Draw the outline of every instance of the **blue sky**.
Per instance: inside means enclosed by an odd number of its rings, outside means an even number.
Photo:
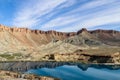
[[[13,27],[17,26],[18,27],[27,27],[32,29],[51,30],[64,31],[62,32],[76,31],[82,28],[93,29],[109,29],[120,30],[120,0],[0,0],[0,24]]]

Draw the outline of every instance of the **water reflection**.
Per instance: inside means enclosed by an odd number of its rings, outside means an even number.
[[[120,69],[120,65],[111,65],[97,64],[84,64],[80,63],[68,62],[0,62],[0,69],[4,70],[8,70],[15,71],[25,72],[31,69],[47,68],[54,68],[65,65],[72,66],[76,66],[80,69],[84,71],[85,71],[89,68],[92,67],[93,68],[100,69],[107,68],[105,69],[115,70]]]
[[[86,64],[70,62],[1,62],[0,65],[0,69],[3,70],[7,70],[25,73],[30,73],[38,75],[49,76],[59,78],[63,80],[89,80],[87,79],[92,80],[120,80],[120,75],[119,77],[120,71],[120,65],[108,65],[98,64],[100,65],[94,64]]]

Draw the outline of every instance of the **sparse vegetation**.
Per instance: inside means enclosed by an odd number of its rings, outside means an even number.
[[[14,56],[13,56],[9,54],[0,54],[0,57],[4,59],[10,60],[14,59]]]
[[[6,59],[7,60],[11,60],[20,59],[22,55],[21,53],[15,53],[9,54],[9,52],[7,52],[3,54],[0,54],[0,57]]]
[[[22,54],[20,53],[14,53],[13,56],[22,56]]]

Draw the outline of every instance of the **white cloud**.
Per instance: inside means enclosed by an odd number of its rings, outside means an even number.
[[[41,20],[38,20],[38,18],[47,13],[51,11],[58,5],[66,1],[67,0],[52,0],[48,2],[48,0],[36,0],[38,1],[34,0],[36,1],[34,3],[30,2],[26,3],[26,5],[21,5],[21,6],[20,10],[17,11],[15,17],[13,21],[13,25],[20,26],[30,26],[28,27],[33,26],[37,24],[39,24],[37,23]]]
[[[102,25],[109,24],[119,23],[120,21],[120,2],[116,0],[109,0],[111,1],[105,0],[94,0],[81,5],[82,6],[76,7],[77,8],[73,9],[69,7],[78,3],[77,0],[69,0],[71,1],[65,0],[50,0],[48,3],[48,0],[35,0],[33,3],[33,0],[30,1],[32,2],[28,2],[28,4],[21,5],[20,10],[17,11],[15,17],[13,21],[13,24],[17,26],[26,26],[31,27],[39,25],[43,27],[39,27],[39,29],[45,30],[54,29],[54,28],[58,30],[59,31],[74,31],[79,30],[79,29],[84,27],[88,28],[92,28],[93,27]],[[67,11],[69,12],[65,12],[63,11],[60,15],[61,10],[65,9],[65,8],[69,9],[69,8],[71,9]],[[56,14],[59,16],[55,17],[50,17],[54,15]],[[49,19],[50,18],[52,19],[48,20],[48,21],[45,19]],[[44,15],[47,14],[44,18],[43,14]],[[43,23],[44,22],[46,23]]]
[[[72,15],[71,16],[69,15],[60,17],[52,20],[46,24],[42,26],[44,27],[41,28],[46,29],[51,29],[55,27],[63,26],[66,26],[62,28],[58,30],[60,31],[75,31],[79,29],[84,27],[89,28],[96,26],[107,24],[116,23],[116,22],[120,22],[120,17],[119,19],[120,13],[119,15],[120,11],[120,8],[119,7],[115,8],[117,7],[113,8],[112,8],[105,10],[107,9],[98,12],[82,16],[78,17],[80,16]],[[71,24],[69,23],[73,23],[73,25],[67,26],[64,25]]]
[[[58,18],[54,19],[50,21],[44,25],[43,24],[41,28],[44,29],[48,29],[53,28],[57,26],[63,26],[68,24],[74,22],[78,21],[79,18],[76,19],[74,15],[70,16],[62,16]]]
[[[93,14],[90,18],[89,15],[87,16],[80,17],[83,19],[77,19],[79,20],[72,25],[68,27],[65,27],[58,30],[61,31],[66,31],[67,32],[72,31],[76,31],[82,28],[92,28],[98,26],[106,25],[109,24],[120,23],[120,17],[119,19],[120,14],[119,13],[115,14],[117,13],[113,13],[108,15],[106,14],[107,15],[104,14],[100,16],[96,17],[97,14],[96,13],[93,17]],[[114,25],[112,27],[110,26],[109,26],[105,29],[109,28],[107,29],[110,29],[118,28],[118,25],[117,27],[113,27]],[[98,14],[102,14],[102,12],[101,12]],[[103,27],[104,29],[104,26]]]

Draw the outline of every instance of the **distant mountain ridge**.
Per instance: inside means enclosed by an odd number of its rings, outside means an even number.
[[[13,60],[38,60],[43,58],[46,54],[63,53],[74,53],[77,49],[78,51],[82,49],[82,50],[89,49],[95,49],[107,47],[111,47],[115,46],[116,47],[120,47],[120,33],[119,31],[109,30],[96,30],[88,31],[87,29],[83,28],[77,32],[59,32],[51,30],[50,31],[32,30],[31,30],[27,28],[17,28],[15,27],[13,28],[2,25],[0,25],[0,61]]]
[[[98,45],[105,44],[113,46],[120,46],[120,31],[108,30],[99,30],[101,29],[89,31],[85,28],[83,28],[77,32],[59,32],[51,30],[49,31],[33,30],[31,30],[27,28],[12,28],[1,25],[0,26],[0,36],[1,40],[0,41],[0,45],[1,45],[5,46],[3,45],[18,46],[26,46],[37,47],[43,44],[47,44],[52,41],[55,40],[59,40],[64,41],[71,44],[75,45],[79,45],[79,46],[84,44],[87,45],[96,45],[96,46]]]
[[[72,32],[74,33],[67,33],[52,31],[53,30],[49,31],[34,30],[31,30],[27,28],[15,28],[17,27],[13,28],[8,27],[1,25],[0,26],[0,38],[4,40],[0,40],[0,44],[7,42],[8,44],[9,46],[9,44],[13,45],[15,45],[11,43],[16,42],[16,44],[18,43],[23,46],[23,45],[27,46],[31,46],[35,47],[36,45],[36,47],[42,45],[42,44],[46,44],[52,41],[52,39],[55,39],[53,38],[60,40],[62,40],[68,37],[75,35],[77,33]]]
[[[120,32],[119,31],[111,30],[101,30],[101,29],[89,31],[87,29],[83,28],[84,29],[79,30],[75,36],[71,37],[66,39],[65,41],[71,43],[75,45],[80,45],[78,46],[83,45],[85,45],[86,44],[90,46],[91,45],[98,46],[104,44],[112,46],[120,46]]]

